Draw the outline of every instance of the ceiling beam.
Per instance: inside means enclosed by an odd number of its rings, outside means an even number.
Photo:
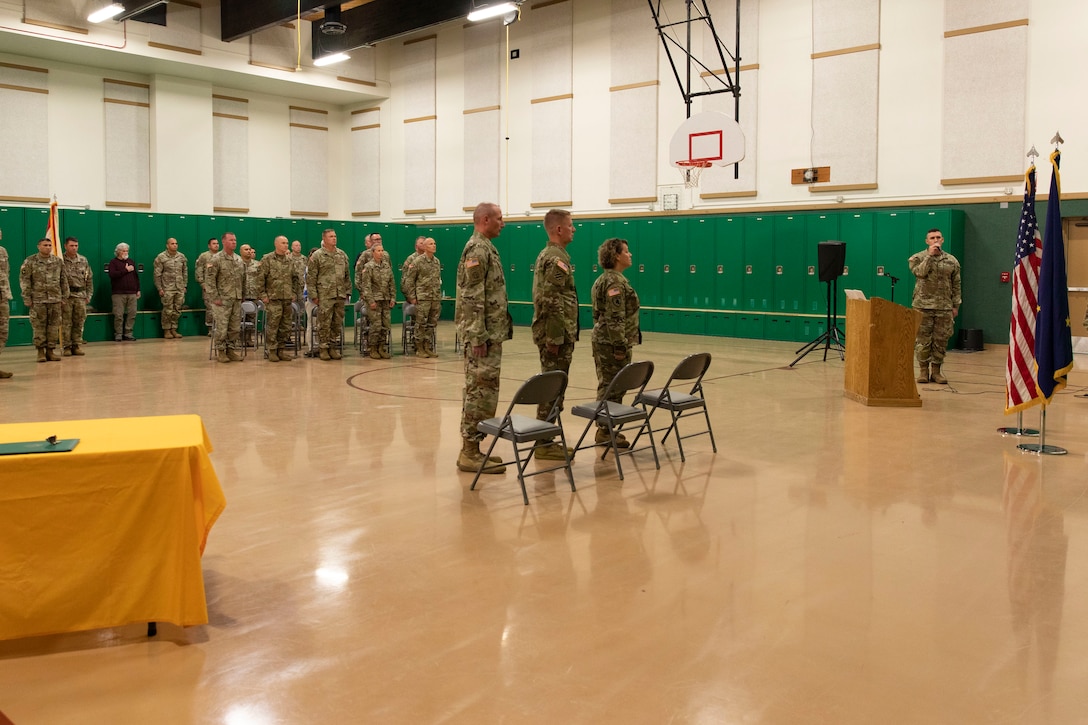
[[[372,44],[424,28],[465,17],[473,8],[473,0],[416,0],[409,2],[402,0],[373,0],[363,5],[342,12],[342,21],[347,27],[347,32],[339,36],[322,35],[318,22],[312,23],[312,35],[314,59]]]
[[[271,27],[296,20],[299,12],[299,0],[221,0],[221,39],[225,42],[231,42]],[[301,0],[301,12],[304,18],[311,12],[340,4],[339,0]]]

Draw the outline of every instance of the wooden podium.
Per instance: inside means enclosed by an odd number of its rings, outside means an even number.
[[[849,398],[865,405],[891,407],[920,407],[922,403],[914,377],[913,364],[913,348],[922,313],[879,298],[867,300],[848,299],[846,322],[846,360],[844,394]]]

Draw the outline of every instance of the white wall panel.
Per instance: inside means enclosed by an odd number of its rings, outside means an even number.
[[[351,114],[351,151],[352,155],[351,172],[351,212],[355,215],[373,215],[380,212],[380,174],[381,168],[380,159],[381,143],[380,110],[375,108]]]
[[[572,201],[571,128],[572,99],[568,98],[545,103],[532,104],[532,182],[531,197],[533,205],[549,205]]]
[[[105,80],[103,84],[105,116],[105,176],[106,204],[150,206],[151,200],[150,175],[150,119],[149,86]]]
[[[49,176],[48,72],[44,69],[34,69],[0,64],[0,107],[0,197],[23,199],[44,199],[50,197]]]
[[[813,122],[812,159],[815,166],[831,166],[832,185],[877,183],[877,141],[879,50],[861,52],[832,56],[814,60],[813,85]]]

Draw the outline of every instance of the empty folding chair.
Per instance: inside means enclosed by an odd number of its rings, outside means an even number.
[[[402,354],[406,356],[415,353],[416,345],[416,305],[404,301],[402,308]]]
[[[240,334],[243,353],[243,357],[247,355],[251,334],[253,337],[254,348],[257,344],[257,306],[252,300],[243,300],[241,303],[241,313]]]
[[[661,439],[663,445],[669,436],[674,433],[680,452],[682,461],[686,461],[682,443],[683,439],[705,434],[709,435],[713,451],[717,450],[702,388],[702,380],[711,362],[711,353],[696,353],[685,358],[676,366],[663,389],[642,391],[636,398],[635,403],[647,407],[650,419],[659,408],[668,411],[670,415],[670,422],[668,426],[656,429],[646,428],[651,433],[665,431]],[[706,429],[685,435],[680,434],[678,424],[681,419],[699,415],[705,418]],[[689,381],[693,382],[688,393],[676,388],[686,388]]]
[[[575,415],[589,420],[574,450],[581,450],[583,441],[592,429],[601,426],[609,432],[609,442],[601,456],[602,461],[612,450],[620,480],[624,479],[620,457],[649,447],[653,452],[656,468],[660,467],[650,423],[650,417],[645,407],[637,404],[629,405],[608,400],[617,395],[621,397],[631,391],[635,391],[634,401],[639,399],[652,375],[654,367],[651,361],[631,362],[622,368],[610,382],[602,400],[587,404],[576,405],[570,411]],[[624,430],[638,424],[634,440],[626,450],[617,446],[617,436]],[[635,444],[643,432],[647,433],[651,444],[636,449]],[[595,447],[595,442],[585,447]]]
[[[560,418],[559,401],[567,385],[567,376],[563,371],[555,370],[535,375],[522,384],[510,404],[505,415],[481,421],[477,426],[478,431],[493,438],[473,479],[470,490],[474,488],[499,438],[509,440],[513,445],[515,463],[525,505],[529,503],[524,478],[561,469],[566,469],[572,492],[576,490],[565,438]],[[554,440],[558,435],[560,448],[564,451],[564,462],[556,466],[525,473],[525,468],[533,458],[532,452],[538,444],[545,444]],[[549,417],[555,420],[539,420],[534,416],[538,405],[551,405]],[[534,415],[528,416],[514,413],[515,407],[520,405],[531,406]]]
[[[361,299],[354,304],[353,348],[354,346],[360,355],[365,355],[368,351],[367,341],[369,328],[369,323],[367,313],[367,306],[365,301]]]

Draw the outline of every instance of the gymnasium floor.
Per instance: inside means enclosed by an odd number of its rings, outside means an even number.
[[[199,413],[215,445],[213,460],[229,501],[203,557],[211,623],[186,630],[164,624],[149,642],[143,626],[0,642],[0,710],[17,725],[122,723],[263,725],[281,723],[1070,723],[1088,722],[1085,657],[1088,647],[1088,398],[1088,360],[1080,357],[1069,388],[1048,408],[1048,443],[1068,448],[1066,456],[1039,459],[994,432],[1016,418],[1003,416],[1005,347],[948,355],[949,386],[924,385],[921,409],[867,408],[842,397],[843,362],[812,354],[791,370],[795,344],[650,333],[635,358],[655,361],[659,383],[684,354],[707,349],[714,355],[707,386],[718,444],[715,456],[706,437],[691,440],[686,464],[668,443],[657,471],[648,455],[625,463],[626,481],[619,482],[612,462],[578,455],[573,495],[561,473],[529,479],[530,505],[524,507],[513,471],[485,478],[476,492],[455,468],[462,378],[449,323],[442,323],[439,360],[367,360],[209,363],[206,338],[89,344],[86,357],[35,365],[31,348],[6,348],[0,361],[17,376],[0,384],[3,421]],[[526,328],[505,348],[501,407],[539,364]],[[587,333],[576,351],[567,405],[593,398],[595,380]],[[579,418],[565,416],[569,436],[580,433]],[[1037,427],[1037,408],[1024,421]]]

